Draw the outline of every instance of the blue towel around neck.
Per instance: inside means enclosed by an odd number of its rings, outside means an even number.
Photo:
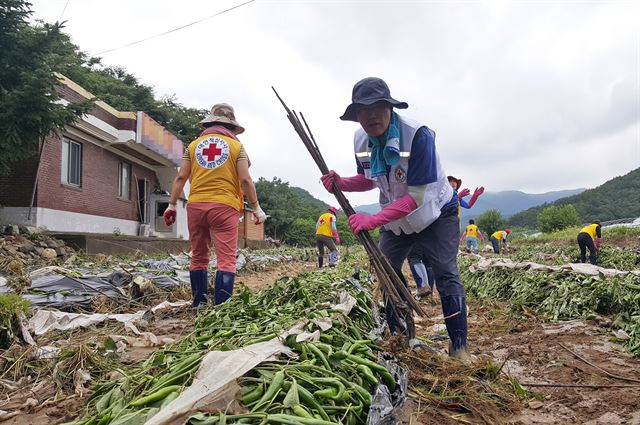
[[[392,112],[389,126],[386,132],[380,136],[374,137],[369,135],[369,145],[371,148],[371,176],[374,177],[384,176],[388,174],[388,167],[397,163],[400,157],[399,152],[400,135],[397,124],[397,114]]]

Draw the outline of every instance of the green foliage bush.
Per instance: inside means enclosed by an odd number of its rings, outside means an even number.
[[[491,209],[481,213],[476,220],[476,224],[480,229],[486,236],[488,238],[496,231],[504,228],[506,223],[501,214],[499,210]]]
[[[550,233],[574,226],[577,226],[582,222],[574,206],[570,204],[562,206],[557,206],[553,205],[546,208],[539,213],[537,218],[538,222],[538,228],[545,233]]]

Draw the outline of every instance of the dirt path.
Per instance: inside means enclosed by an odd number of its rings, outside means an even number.
[[[612,335],[611,330],[591,321],[578,321],[543,323],[537,320],[534,315],[525,314],[518,317],[508,312],[505,304],[472,300],[469,303],[469,344],[472,354],[482,359],[484,355],[503,367],[502,371],[522,384],[531,394],[522,399],[523,409],[515,414],[502,413],[499,423],[512,424],[640,424],[640,360],[632,357],[624,351],[621,345],[609,342]],[[428,314],[428,318],[416,320],[418,336],[435,340],[434,335],[445,334],[440,304],[437,298],[421,301]],[[411,423],[436,424],[442,425],[449,422],[442,420],[442,408],[434,415],[435,406],[415,406],[419,413],[413,415]],[[616,388],[536,387],[523,385],[526,383],[572,385],[637,385],[636,387]],[[605,372],[582,361],[570,351],[612,374],[628,378],[624,380],[606,376]],[[456,412],[449,412],[450,424],[461,423],[464,419],[456,416]],[[447,340],[436,341],[432,344],[444,351]]]

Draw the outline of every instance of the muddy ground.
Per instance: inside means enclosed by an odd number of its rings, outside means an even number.
[[[511,314],[501,303],[469,300],[469,347],[476,360],[475,365],[466,368],[449,360],[445,353],[447,344],[439,301],[436,297],[420,300],[428,316],[416,320],[418,335],[440,352],[432,353],[404,351],[399,355],[411,365],[410,398],[401,412],[402,424],[459,424],[463,423],[516,424],[640,424],[640,387],[605,387],[619,385],[640,385],[640,361],[627,355],[620,345],[608,341],[613,335],[605,320],[600,323],[580,321],[543,323],[530,313]],[[0,400],[0,409],[9,412],[20,409],[20,414],[0,422],[4,424],[56,424],[71,420],[80,414],[89,393],[56,398],[56,390],[51,377],[41,376],[38,385],[31,385]],[[154,333],[159,338],[177,339],[191,332],[195,314],[187,308],[160,314],[142,330]],[[108,336],[125,332],[121,325],[112,324],[91,329],[46,335],[37,340],[41,346],[54,339],[61,346],[104,341]],[[256,273],[248,273],[238,276],[237,283],[252,289],[258,289],[283,276],[296,274],[315,268],[312,262],[294,262]],[[424,387],[425,382],[432,382],[432,390],[437,387],[453,388],[458,384],[462,373],[466,387],[484,385],[487,391],[467,388],[471,398],[467,403],[454,403],[449,399],[423,396],[430,390]],[[148,357],[158,347],[127,347],[122,359],[125,364],[134,365]],[[475,378],[478,372],[490,370],[481,365],[487,363],[501,366],[495,386],[487,387],[483,380]],[[509,378],[520,383],[528,392],[517,395]],[[527,386],[526,383],[559,385],[549,387]],[[597,388],[571,387],[576,385],[597,385]],[[606,372],[619,377],[607,376]]]
[[[508,313],[504,304],[469,300],[469,349],[479,363],[488,358],[502,366],[502,373],[517,380],[530,394],[520,398],[513,413],[495,408],[489,409],[496,420],[478,421],[474,415],[464,415],[431,405],[422,405],[420,414],[415,412],[410,423],[417,424],[501,423],[512,424],[640,424],[640,361],[627,354],[620,345],[609,341],[613,336],[610,328],[603,327],[607,322],[574,321],[545,323],[530,314],[515,315]],[[442,331],[442,315],[437,297],[421,301],[429,317],[417,319],[417,334],[427,339]],[[444,351],[446,341],[432,341],[434,346]],[[554,385],[549,387],[526,385],[527,383]],[[618,377],[607,376],[607,372]],[[596,386],[590,388],[580,386]]]

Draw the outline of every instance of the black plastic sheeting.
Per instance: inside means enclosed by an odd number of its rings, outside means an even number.
[[[129,298],[128,287],[132,280],[131,274],[119,271],[115,271],[107,275],[101,276],[85,276],[75,277],[53,274],[34,278],[28,292],[22,297],[31,302],[33,308],[54,308],[65,311],[81,309],[90,309],[92,301],[97,297],[102,296],[112,299]],[[165,290],[170,290],[186,283],[177,277],[165,275],[154,275],[150,273],[143,273],[142,276],[150,280],[159,288]]]
[[[408,372],[399,366],[396,359],[388,354],[384,353],[378,358],[378,363],[384,365],[387,370],[393,375],[397,383],[396,389],[391,393],[386,385],[382,383],[378,384],[374,392],[373,398],[367,418],[366,425],[392,425],[398,423],[398,414],[406,400],[408,383]]]

